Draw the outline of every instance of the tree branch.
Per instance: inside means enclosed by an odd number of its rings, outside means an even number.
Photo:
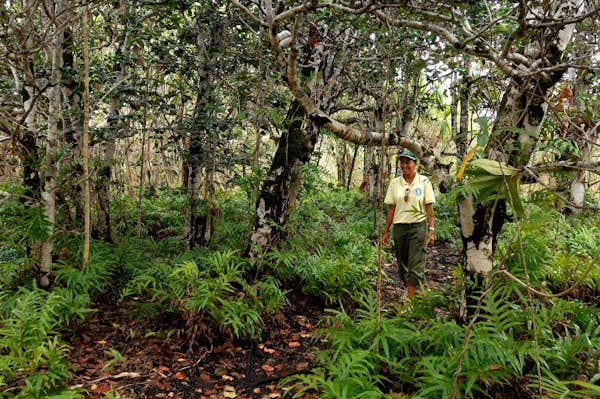
[[[529,166],[528,169],[532,172],[536,173],[540,173],[557,170],[585,170],[600,175],[600,164],[591,162],[565,161],[556,161],[558,162],[553,162]]]
[[[524,166],[523,170],[526,174],[532,178],[538,183],[548,190],[570,207],[578,209],[600,210],[600,207],[592,207],[580,205],[574,203],[543,182],[530,168]]]
[[[255,23],[260,26],[264,27],[268,27],[268,24],[264,21],[263,21],[258,18],[246,7],[240,3],[236,0],[229,0],[232,5],[237,8]]]
[[[471,55],[488,59],[492,62],[509,77],[517,77],[522,76],[523,72],[513,67],[502,59],[496,52],[489,48],[481,49],[477,49],[476,46],[468,45],[460,41],[457,36],[446,28],[442,26],[432,23],[393,18],[386,14],[380,11],[374,11],[373,14],[382,21],[392,26],[401,27],[406,27],[422,31],[435,33],[441,37],[451,45],[465,53]]]
[[[566,19],[561,19],[550,22],[534,23],[536,24],[527,23],[525,24],[527,28],[532,29],[541,29],[559,27],[566,25],[573,24],[580,22],[590,17],[600,13],[600,6],[593,8],[592,10],[577,17],[570,18]]]

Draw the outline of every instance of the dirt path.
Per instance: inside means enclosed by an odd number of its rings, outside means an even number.
[[[307,297],[292,292],[289,305],[285,310],[266,321],[262,342],[258,343],[246,342],[234,344],[232,339],[222,342],[197,342],[190,353],[182,320],[174,316],[155,314],[150,310],[128,305],[100,305],[98,313],[66,335],[65,339],[72,343],[71,362],[76,371],[71,385],[86,388],[89,398],[102,398],[109,387],[114,387],[124,396],[136,398],[178,398],[182,399],[237,398],[276,398],[282,395],[277,383],[287,375],[309,371],[315,364],[316,350],[310,337],[323,313],[323,306]],[[426,274],[429,286],[434,289],[451,277],[455,266],[460,260],[458,253],[442,241],[429,249]],[[383,288],[384,301],[399,301],[403,291],[394,265],[386,265],[387,278]]]

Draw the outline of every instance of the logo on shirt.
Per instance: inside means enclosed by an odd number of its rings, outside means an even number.
[[[423,192],[423,190],[419,187],[418,187],[413,190],[415,196],[417,197],[422,196]]]

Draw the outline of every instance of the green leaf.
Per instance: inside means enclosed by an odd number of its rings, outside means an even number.
[[[483,158],[471,161],[471,165],[478,168],[482,169],[491,174],[499,176],[507,175],[508,176],[514,176],[520,172],[520,169],[515,168],[490,159]]]
[[[489,139],[489,121],[487,117],[477,117],[476,119],[475,117],[475,122],[479,125],[480,131],[480,132],[477,137],[477,143],[480,147],[484,148],[487,143]]]

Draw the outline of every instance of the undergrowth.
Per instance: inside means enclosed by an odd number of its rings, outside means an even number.
[[[343,297],[370,289],[375,277],[375,261],[377,254],[374,244],[376,230],[373,224],[372,209],[362,195],[356,191],[318,188],[305,190],[296,212],[292,213],[286,228],[287,239],[281,246],[263,255],[257,264],[259,269],[273,273],[281,279],[301,287],[306,294],[317,297],[327,303],[335,303]]]
[[[282,382],[293,397],[300,397],[307,392],[318,392],[319,398],[441,398],[512,397],[536,397],[541,388],[547,398],[588,397],[600,393],[600,386],[594,385],[600,378],[599,370],[600,356],[597,350],[600,338],[600,324],[598,308],[575,304],[561,299],[550,301],[534,301],[536,329],[532,328],[531,309],[527,301],[520,302],[510,298],[525,296],[518,286],[497,280],[483,300],[479,317],[469,331],[466,325],[444,317],[431,317],[431,293],[413,300],[412,304],[398,308],[384,307],[378,329],[375,300],[368,296],[362,298],[360,310],[351,313],[344,310],[330,310],[318,338],[327,348],[319,354],[320,365],[307,374],[291,376]]]
[[[186,252],[181,238],[183,197],[176,193],[161,192],[142,200],[142,225],[137,226],[137,202],[120,195],[114,203],[116,244],[92,241],[89,264],[81,268],[82,235],[62,232],[55,237],[58,258],[53,266],[53,289],[44,291],[35,286],[36,274],[26,250],[27,243],[43,238],[46,221],[39,208],[18,200],[2,201],[0,211],[0,392],[0,398],[80,398],[82,393],[67,388],[72,371],[66,359],[70,346],[61,339],[61,330],[93,313],[96,301],[127,302],[152,311],[179,315],[186,325],[175,333],[187,334],[188,344],[216,339],[260,340],[267,318],[285,307],[287,290],[296,287],[330,306],[316,343],[323,348],[318,365],[311,373],[294,375],[283,382],[297,398],[305,392],[317,392],[321,398],[447,397],[480,398],[494,392],[514,397],[582,397],[598,395],[600,330],[597,302],[600,271],[594,266],[579,290],[572,290],[569,298],[534,299],[510,280],[497,279],[481,301],[479,317],[469,326],[451,319],[460,290],[450,284],[424,293],[409,304],[382,307],[380,321],[373,290],[376,277],[377,229],[374,219],[378,212],[359,192],[332,188],[309,172],[309,182],[302,189],[285,231],[286,241],[251,260],[239,255],[245,245],[250,220],[247,210],[252,201],[245,195],[217,195],[219,218],[210,246]],[[498,263],[519,278],[546,293],[562,291],[579,278],[600,247],[598,219],[579,215],[566,216],[534,202],[528,205],[526,221],[507,225],[498,243]],[[436,220],[438,239],[457,240],[457,220],[444,196],[439,197]],[[340,304],[351,302],[358,306],[349,311]],[[389,252],[383,251],[384,262],[391,260]]]
[[[600,270],[594,266],[584,282],[587,293],[575,289],[568,298],[550,298],[532,297],[520,284],[497,276],[486,293],[472,299],[481,301],[475,317],[468,325],[449,318],[451,313],[443,310],[460,301],[458,289],[450,284],[435,291],[424,292],[408,304],[382,307],[379,323],[376,304],[373,294],[364,294],[359,301],[360,307],[349,312],[343,309],[330,310],[324,320],[325,326],[316,338],[324,348],[319,355],[320,364],[309,373],[291,376],[282,382],[292,397],[302,397],[306,392],[316,393],[321,398],[464,398],[509,397],[579,398],[596,397],[600,394],[600,312],[597,306],[595,287]],[[567,217],[534,203],[527,206],[527,219],[506,226],[499,243],[498,263],[513,274],[537,289],[551,294],[572,284],[590,263],[599,248],[598,220],[581,215]]]
[[[2,321],[0,329],[0,398],[77,398],[84,397],[79,393],[68,389],[65,384],[70,378],[71,368],[66,359],[69,347],[60,338],[60,330],[75,318],[82,319],[90,312],[88,296],[62,288],[58,288],[52,291],[43,290],[34,286],[21,289],[14,293],[0,293],[0,317]]]

